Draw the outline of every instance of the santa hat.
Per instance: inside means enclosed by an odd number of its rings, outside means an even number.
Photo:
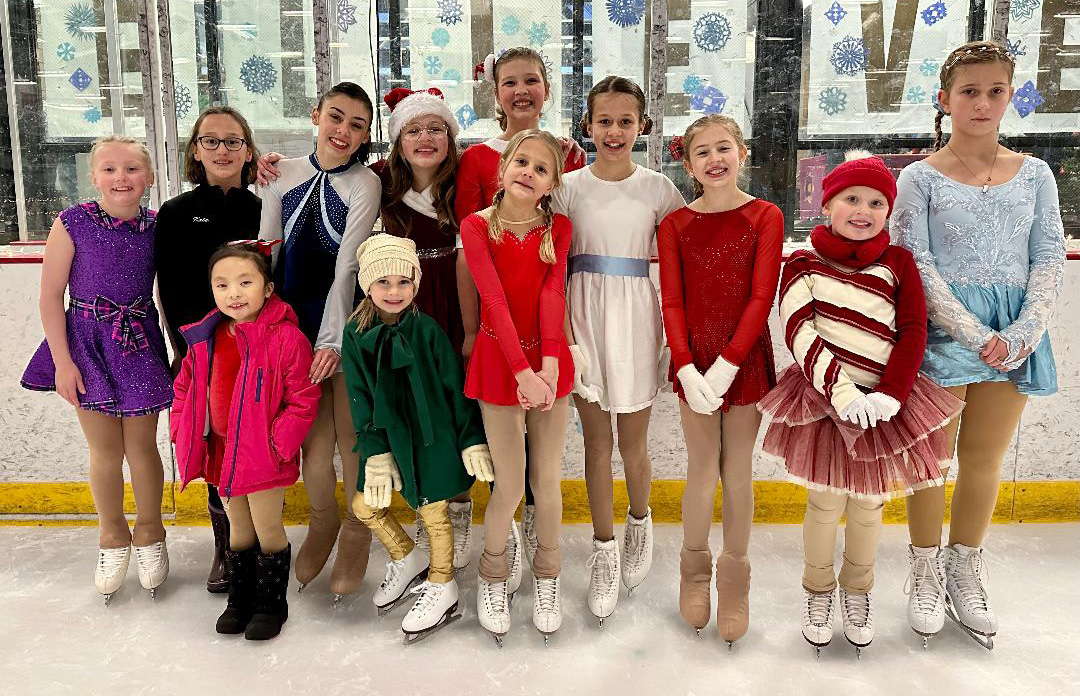
[[[399,86],[386,94],[383,100],[392,112],[389,121],[389,134],[391,142],[396,141],[401,130],[405,124],[419,117],[430,115],[436,116],[444,120],[449,130],[450,137],[456,139],[458,135],[459,127],[457,122],[439,89],[433,87],[422,91],[414,91]]]
[[[381,278],[393,275],[400,275],[412,279],[418,289],[421,276],[420,264],[416,251],[416,245],[414,240],[383,233],[370,236],[356,251],[358,263],[358,279],[363,292],[367,295],[372,284]]]
[[[887,199],[890,216],[897,193],[896,182],[892,174],[881,159],[864,150],[853,150],[846,153],[845,162],[839,165],[823,179],[822,205],[826,204],[836,195],[846,188],[854,186],[867,186],[880,192]]]

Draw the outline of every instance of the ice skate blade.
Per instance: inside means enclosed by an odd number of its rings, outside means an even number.
[[[634,588],[632,587],[627,587],[627,597],[628,599],[632,596]]]
[[[856,654],[857,660],[861,660],[862,651],[861,647],[856,646]]]
[[[702,629],[700,628],[694,628],[696,637],[700,637],[701,635]]]
[[[405,635],[403,642],[405,646],[417,643],[462,618],[463,614],[457,610],[457,604],[433,626],[416,632],[402,631]]]
[[[341,603],[345,595],[335,593],[332,602],[332,606],[337,607]]]
[[[727,641],[728,648],[728,652],[731,653],[733,652],[734,641],[728,640],[730,641]]]
[[[308,583],[299,583],[298,587],[297,588],[297,594],[302,594],[304,590]]]
[[[109,607],[115,591],[113,592],[104,594],[104,603],[105,607]]]
[[[505,634],[490,633],[491,636],[500,650],[503,648],[503,641]]]
[[[946,601],[946,616],[951,620],[966,634],[983,648],[989,650],[993,650],[994,646],[994,634],[983,634],[967,626],[961,621],[952,604]]]
[[[148,588],[149,595],[151,600],[154,601],[156,600],[156,588]]]

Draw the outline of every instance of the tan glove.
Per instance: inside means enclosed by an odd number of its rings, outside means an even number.
[[[466,470],[468,474],[475,477],[478,481],[487,482],[494,481],[494,475],[493,464],[488,445],[484,444],[479,444],[465,448],[462,452],[462,459]]]

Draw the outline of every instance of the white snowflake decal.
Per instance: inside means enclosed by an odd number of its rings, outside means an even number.
[[[337,4],[337,23],[339,30],[343,33],[348,33],[349,28],[357,23],[356,14],[357,7],[348,2],[348,0],[339,0]]]
[[[1011,0],[1010,7],[1011,17],[1017,20],[1026,19],[1031,19],[1034,15],[1035,11],[1041,6],[1041,0]]]
[[[188,115],[193,105],[192,95],[190,89],[184,85],[177,85],[175,89],[174,100],[176,115],[178,119],[183,119]]]
[[[698,48],[706,52],[717,52],[723,49],[731,38],[731,31],[730,22],[722,15],[716,12],[703,14],[696,22],[693,31],[693,38]]]
[[[446,25],[454,25],[463,21],[463,10],[461,4],[458,0],[438,0],[437,4],[438,8],[438,12],[437,17],[439,22]]]
[[[833,87],[828,87],[821,91],[819,95],[819,108],[829,116],[833,116],[846,110],[847,93],[838,87]]]
[[[263,95],[275,86],[277,79],[277,70],[269,60],[262,56],[253,55],[241,65],[240,77],[246,89],[250,92]]]

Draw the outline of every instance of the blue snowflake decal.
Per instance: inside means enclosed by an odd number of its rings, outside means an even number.
[[[1014,58],[1026,55],[1026,48],[1022,43],[1021,39],[1017,39],[1015,42],[1011,41],[1006,38],[1006,48],[1009,55]]]
[[[1012,103],[1020,117],[1024,118],[1034,112],[1036,108],[1044,103],[1044,98],[1036,88],[1032,81],[1028,80],[1022,87],[1015,92]]]
[[[847,93],[839,87],[831,86],[822,90],[819,95],[819,108],[829,116],[833,116],[846,110],[847,102]]]
[[[722,15],[718,13],[706,13],[700,17],[694,25],[693,34],[694,41],[698,48],[706,52],[717,52],[723,49],[731,38],[731,29],[729,21]]]
[[[940,66],[937,62],[929,58],[926,58],[920,63],[919,70],[922,75],[928,77],[932,76],[938,73]]]
[[[74,59],[75,55],[75,47],[70,43],[64,42],[58,45],[56,53],[59,58],[66,62]]]
[[[184,85],[177,85],[175,89],[174,99],[176,115],[178,119],[183,119],[189,114],[193,105],[192,95],[190,89]]]
[[[455,111],[455,116],[462,130],[466,130],[478,121],[476,113],[470,104],[466,104]]]
[[[92,77],[81,68],[77,68],[71,75],[69,78],[69,82],[80,92],[84,91],[92,81]]]
[[[690,101],[691,108],[695,110],[702,111],[707,114],[717,114],[722,112],[726,104],[727,96],[718,89],[711,86],[704,86],[691,96]]]
[[[1016,20],[1027,19],[1031,19],[1034,15],[1035,11],[1041,6],[1041,0],[1011,0],[1010,7],[1011,17]]]
[[[462,76],[460,72],[456,69],[451,68],[444,71],[442,77],[443,80],[459,83],[462,81]]]
[[[248,92],[259,94],[264,94],[275,86],[277,79],[277,71],[273,64],[264,56],[253,55],[243,63],[240,72],[240,78]]]
[[[83,119],[90,123],[96,123],[102,119],[102,112],[96,107],[90,107],[83,112]]]
[[[502,32],[508,35],[515,35],[521,28],[521,24],[518,18],[513,15],[508,15],[503,20],[501,24]]]
[[[96,14],[91,5],[81,3],[70,6],[65,15],[65,26],[68,33],[72,38],[91,41],[95,38],[94,32],[87,31],[87,28],[97,26]]]
[[[645,8],[645,4],[644,0],[606,0],[606,7],[609,20],[613,23],[623,28],[626,28],[640,24],[644,16]]]
[[[437,18],[440,23],[447,25],[454,25],[460,23],[463,19],[463,12],[461,4],[458,0],[438,0],[437,4],[438,8]]]
[[[348,33],[349,27],[357,24],[356,13],[357,7],[346,0],[339,0],[337,3],[337,23],[339,30],[343,33]]]
[[[824,14],[827,19],[832,23],[834,27],[838,25],[848,13],[838,2],[834,0],[832,4]]]
[[[853,76],[867,68],[868,52],[864,39],[848,36],[834,44],[829,59],[834,68],[835,72],[839,75]]]
[[[438,75],[442,69],[442,62],[437,56],[429,55],[424,60],[424,67],[427,74],[431,76]]]
[[[442,48],[446,47],[450,42],[451,37],[448,31],[442,27],[437,27],[432,33],[432,38],[431,38],[433,45]]]
[[[905,100],[909,103],[914,104],[921,104],[925,102],[927,96],[925,88],[921,86],[913,86],[908,89],[905,96]]]
[[[531,45],[540,46],[544,44],[551,36],[550,31],[546,23],[542,22],[532,23],[526,33],[528,41]]]
[[[683,82],[682,89],[685,94],[693,94],[702,89],[705,84],[701,76],[695,75],[692,74],[686,77]]]
[[[932,26],[946,17],[948,13],[946,5],[940,0],[921,11],[921,17],[927,26]]]

